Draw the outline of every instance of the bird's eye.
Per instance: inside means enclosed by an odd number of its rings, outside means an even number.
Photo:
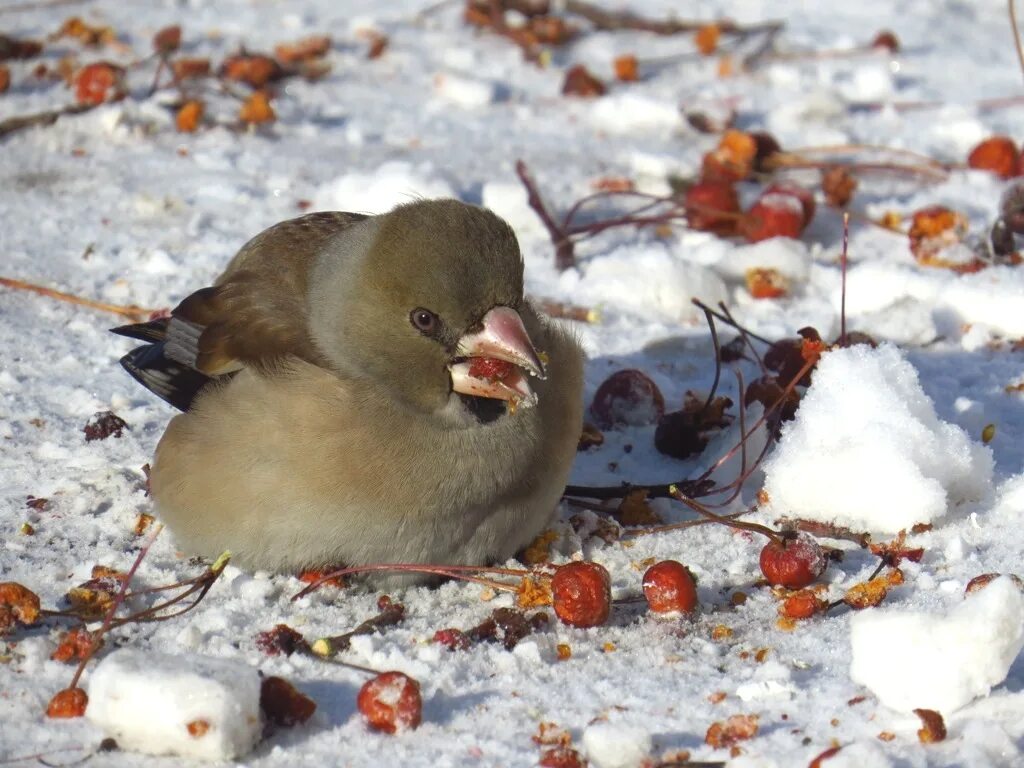
[[[420,331],[426,334],[434,332],[438,325],[438,317],[432,312],[423,308],[415,308],[410,315],[410,319],[413,325]]]

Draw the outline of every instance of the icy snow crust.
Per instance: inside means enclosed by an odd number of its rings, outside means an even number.
[[[589,352],[585,398],[615,369],[641,367],[659,384],[670,408],[678,408],[687,388],[706,392],[714,375],[708,332],[688,298],[725,299],[741,323],[773,340],[812,324],[829,340],[839,333],[839,217],[822,205],[799,247],[742,246],[688,231],[663,240],[650,231],[615,230],[579,246],[579,269],[555,273],[550,242],[517,183],[513,162],[524,159],[550,205],[562,212],[603,176],[629,176],[645,191],[666,192],[669,174],[693,174],[717,137],[697,134],[675,110],[679,105],[716,114],[735,104],[743,127],[771,130],[785,148],[863,142],[901,147],[959,164],[976,141],[998,131],[1024,140],[1020,109],[978,110],[973,100],[1018,95],[1021,83],[1002,0],[839,3],[636,0],[629,8],[645,15],[786,21],[780,40],[787,50],[849,48],[872,40],[881,24],[893,24],[905,53],[766,62],[754,74],[720,79],[716,59],[693,56],[692,39],[623,32],[586,34],[541,69],[524,62],[518,47],[463,26],[461,3],[312,0],[125,3],[95,0],[85,4],[0,10],[5,34],[44,38],[72,14],[115,26],[140,57],[159,27],[182,23],[188,54],[222,59],[241,45],[256,52],[312,33],[333,35],[332,72],[318,83],[289,79],[274,103],[280,119],[266,132],[239,133],[217,126],[188,137],[173,131],[172,91],[146,97],[150,70],[131,74],[132,99],[4,138],[0,150],[0,273],[110,302],[165,308],[212,281],[242,243],[271,224],[319,206],[379,210],[417,194],[449,194],[495,207],[518,231],[530,295],[598,306],[603,323],[576,328]],[[843,609],[780,632],[775,599],[755,584],[761,539],[707,525],[608,545],[562,525],[558,557],[581,554],[610,568],[615,597],[637,597],[647,559],[677,558],[694,570],[703,612],[692,620],[654,621],[635,603],[619,604],[606,627],[580,631],[554,623],[508,652],[497,643],[454,654],[429,641],[438,628],[475,626],[508,597],[484,602],[479,587],[456,584],[397,592],[408,618],[382,635],[358,637],[344,658],[382,670],[399,669],[421,681],[424,724],[396,737],[368,732],[354,707],[363,674],[300,655],[268,657],[257,648],[254,635],[284,621],[311,638],[339,634],[376,613],[377,593],[358,587],[289,600],[303,585],[293,577],[228,570],[197,610],[173,621],[117,629],[101,656],[121,645],[149,654],[215,657],[286,677],[317,701],[318,712],[304,727],[276,732],[244,760],[254,768],[309,766],[535,766],[542,750],[530,739],[544,720],[566,727],[593,765],[614,765],[689,749],[695,760],[730,760],[703,743],[707,727],[734,714],[759,714],[761,729],[731,766],[805,766],[835,740],[845,747],[824,766],[1018,766],[1024,763],[1024,665],[1009,662],[1007,681],[949,716],[947,743],[919,745],[916,718],[891,709],[851,677],[851,621]],[[905,345],[902,382],[917,377],[923,397],[876,372],[887,388],[919,404],[909,414],[931,426],[914,435],[931,442],[936,422],[920,416],[926,396],[938,421],[963,429],[973,442],[993,423],[994,495],[961,504],[949,500],[985,482],[967,472],[975,448],[926,475],[920,455],[907,470],[925,479],[883,484],[885,452],[865,456],[860,478],[874,506],[946,509],[934,529],[912,540],[927,549],[921,563],[903,562],[906,584],[893,590],[882,609],[897,615],[939,617],[956,614],[966,582],[980,573],[1018,571],[1024,542],[1024,398],[1004,388],[1024,380],[1023,355],[995,342],[1021,334],[1022,269],[999,268],[964,277],[914,264],[904,237],[854,223],[850,244],[849,326]],[[126,570],[137,553],[136,516],[152,510],[141,472],[172,412],[115,365],[131,344],[106,332],[119,318],[0,288],[0,579],[24,582],[51,608],[98,563]],[[58,632],[48,624],[0,642],[0,760],[39,754],[52,763],[71,762],[95,750],[105,733],[87,719],[49,722],[42,714],[51,695],[69,683],[72,667],[49,660]],[[956,171],[938,186],[880,176],[863,179],[854,204],[874,217],[942,202],[965,211],[980,235],[994,217],[1004,183],[984,173]],[[604,445],[579,455],[571,482],[596,485],[691,478],[731,446],[716,438],[705,457],[681,463],[653,451],[653,426],[606,432]],[[638,84],[613,85],[607,98],[587,101],[559,96],[564,69],[581,62],[610,83],[612,58],[624,52],[653,60]],[[0,119],[57,107],[71,98],[61,85],[32,85],[29,63],[11,62],[13,86],[0,100]],[[169,584],[201,572],[164,532],[137,572],[139,588]],[[792,278],[794,295],[778,302],[751,300],[736,264],[763,258]],[[832,599],[870,574],[878,560],[848,542],[830,542],[847,551],[825,574]],[[113,409],[132,426],[121,439],[84,443],[81,428],[94,411]],[[184,760],[105,751],[84,764],[116,768],[184,765]],[[946,103],[933,110],[852,109],[849,103],[885,98]],[[391,36],[385,56],[367,62],[361,27],[373,27]],[[887,646],[874,644],[864,668],[892,669]],[[213,93],[208,111],[232,120],[238,103]],[[112,56],[63,42],[56,47],[88,61]],[[1000,664],[1012,655],[995,644],[972,651]],[[44,511],[25,507],[28,494],[51,500]],[[657,504],[669,521],[687,517],[670,504]],[[738,455],[718,476],[728,483],[740,466]],[[724,373],[723,391],[737,401],[733,376]],[[731,638],[711,640],[718,624],[734,630]],[[558,662],[558,644],[570,645],[572,658]],[[748,595],[743,606],[729,607],[736,590]],[[922,673],[906,686],[928,690]]]

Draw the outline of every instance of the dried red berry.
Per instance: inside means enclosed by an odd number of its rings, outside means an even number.
[[[688,226],[693,229],[712,232],[722,235],[729,235],[735,232],[740,211],[739,199],[732,182],[720,179],[705,179],[695,183],[687,189],[684,198],[684,205]]]
[[[367,682],[361,687],[357,699],[357,706],[371,728],[392,734],[397,731],[418,727],[422,718],[422,704],[419,683],[415,680],[399,671],[383,672]]]
[[[811,537],[802,532],[791,538],[781,538],[769,541],[762,550],[760,557],[760,567],[765,578],[772,585],[786,587],[790,589],[802,589],[810,584],[823,573],[827,565],[827,558],[819,544]]]
[[[695,581],[689,570],[682,564],[674,560],[666,560],[655,564],[647,569],[643,577],[642,586],[645,597],[651,610],[658,613],[692,612],[698,604]]]
[[[436,631],[433,637],[433,641],[447,647],[449,651],[466,650],[472,645],[470,638],[463,631],[456,628],[444,628]]]
[[[560,566],[551,581],[554,612],[563,623],[583,628],[601,625],[607,620],[610,612],[611,598],[609,573],[604,567],[596,563],[582,561],[570,563]]]
[[[283,655],[288,656],[297,651],[307,651],[309,646],[303,635],[286,624],[281,623],[276,625],[273,629],[257,633],[255,640],[257,648],[266,654],[272,656]]]
[[[619,426],[642,426],[657,422],[664,413],[664,399],[656,384],[644,372],[634,369],[620,370],[613,374],[601,384],[596,392],[590,410],[600,428],[607,429]]]
[[[872,42],[870,47],[887,50],[892,53],[898,52],[900,48],[899,40],[894,33],[889,30],[881,30],[876,35]]]

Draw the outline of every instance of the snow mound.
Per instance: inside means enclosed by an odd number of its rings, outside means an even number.
[[[918,523],[929,523],[943,516],[952,504],[984,498],[991,488],[993,465],[991,450],[971,440],[960,427],[941,421],[919,382],[917,372],[895,347],[858,345],[824,354],[793,422],[786,424],[778,447],[765,463],[765,486],[773,513],[841,524],[859,530],[894,533]]]
[[[707,268],[675,259],[664,247],[654,244],[620,246],[609,253],[584,264],[582,277],[577,288],[577,300],[584,305],[607,304],[648,316],[652,314],[665,320],[693,322],[703,318],[702,312],[691,303],[691,298],[699,298],[711,306],[727,299],[726,287],[720,277]]]
[[[367,173],[355,172],[344,175],[335,180],[322,185],[316,199],[317,206],[323,210],[336,210],[372,214],[385,213],[400,204],[410,202],[418,198],[452,198],[457,196],[452,186],[435,172],[432,165],[428,163],[414,166],[410,163],[401,161],[390,161]]]
[[[519,235],[528,234],[542,234],[546,233],[543,223],[528,203],[528,194],[522,184],[517,181],[501,181],[489,180],[482,185],[482,206],[492,211],[507,222]]]
[[[999,266],[980,271],[950,282],[937,300],[940,305],[955,313],[961,324],[984,324],[996,332],[1011,337],[1024,336],[1024,314],[1019,310],[1024,302],[1024,273],[1018,268]]]
[[[496,99],[497,89],[494,83],[474,78],[459,75],[452,73],[444,73],[436,76],[434,82],[436,93],[447,102],[468,109],[474,109],[486,106]]]
[[[981,696],[1003,681],[1024,644],[1024,594],[1009,577],[1003,576],[968,596],[946,615],[933,615],[891,608],[866,610],[851,619],[852,660],[850,674],[853,680],[868,687],[886,705],[896,710],[908,712],[916,708],[932,709],[948,714]]]
[[[670,102],[651,99],[643,96],[627,93],[614,93],[593,102],[591,117],[595,126],[611,134],[631,134],[644,131],[659,131],[668,132],[681,126],[681,116],[679,110]]]
[[[652,739],[647,731],[639,727],[608,723],[597,723],[586,727],[582,739],[589,761],[597,768],[638,768],[648,756],[652,748]]]
[[[256,669],[241,663],[193,655],[170,655],[124,648],[112,653],[99,664],[90,679],[87,717],[115,739],[122,749],[158,755],[175,755],[208,760],[226,760],[240,757],[251,751],[260,738],[262,725],[259,707],[260,681]]]

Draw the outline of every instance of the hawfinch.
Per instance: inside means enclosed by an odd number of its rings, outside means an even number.
[[[121,364],[143,385],[178,409],[158,445],[150,476],[158,514],[187,552],[212,557],[228,549],[242,567],[290,572],[344,564],[397,563],[483,564],[506,559],[530,542],[551,520],[573,460],[581,427],[582,353],[573,336],[538,314],[523,296],[523,263],[512,228],[490,211],[453,200],[420,200],[376,216],[337,212],[313,213],[272,226],[245,244],[214,284],[189,295],[165,318],[113,330],[148,343],[126,354]]]

